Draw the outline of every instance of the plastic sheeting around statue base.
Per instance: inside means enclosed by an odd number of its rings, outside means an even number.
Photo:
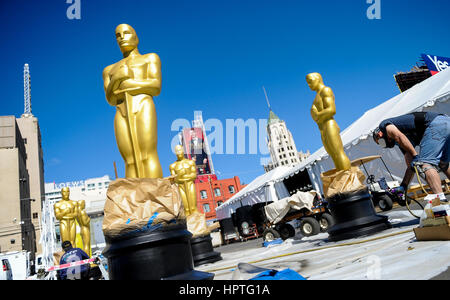
[[[187,228],[193,235],[192,239],[193,238],[201,236],[210,234],[210,230],[207,225],[205,215],[199,212],[196,212],[186,217]]]
[[[329,198],[333,196],[333,195],[351,192],[361,190],[367,188],[364,184],[365,176],[361,170],[357,167],[353,167],[349,170],[339,170],[335,169],[322,173],[321,176],[325,198]]]
[[[110,183],[107,193],[107,198],[105,202],[103,224],[102,228],[105,236],[114,237],[137,230],[147,230],[157,225],[162,225],[170,223],[176,220],[185,220],[184,210],[179,192],[178,187],[166,178],[159,178],[155,179],[147,178],[121,178]]]

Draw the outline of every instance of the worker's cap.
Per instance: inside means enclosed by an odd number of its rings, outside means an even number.
[[[70,241],[63,241],[62,246],[63,249],[68,249],[72,248],[72,245]]]

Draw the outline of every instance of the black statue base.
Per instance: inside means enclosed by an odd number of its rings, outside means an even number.
[[[328,203],[328,207],[335,221],[335,225],[328,230],[329,236],[329,240],[334,241],[338,241],[373,234],[393,227],[388,221],[388,217],[376,214],[370,194],[367,189],[359,191],[336,195],[326,199]]]
[[[108,259],[108,272],[110,280],[213,280],[214,274],[194,270],[190,241],[192,234],[186,228],[185,224],[177,224],[162,227],[152,232],[148,231],[129,233],[113,238],[105,237],[107,245],[102,254]]]
[[[210,234],[190,239],[191,241],[191,246],[194,263],[194,266],[197,266],[222,260],[221,254],[214,251]]]

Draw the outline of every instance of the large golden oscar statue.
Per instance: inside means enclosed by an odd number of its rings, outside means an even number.
[[[323,144],[325,149],[334,162],[336,168],[320,174],[323,186],[323,192],[328,203],[327,206],[336,223],[332,227],[327,230],[330,241],[336,241],[353,238],[370,234],[390,228],[387,216],[382,216],[376,215],[370,193],[364,183],[365,177],[359,167],[358,163],[352,164],[345,153],[339,127],[333,117],[336,113],[335,98],[332,89],[326,86],[323,82],[322,76],[318,73],[311,73],[307,75],[306,80],[311,90],[317,93],[311,109],[311,114],[313,119],[317,124],[320,130]]]
[[[135,31],[130,25],[122,24],[116,27],[116,39],[124,58],[118,62],[105,68],[103,72],[104,87],[107,100],[109,104],[117,107],[114,125],[117,144],[120,152],[125,162],[125,172],[126,178],[162,178],[163,175],[157,152],[157,119],[153,97],[160,95],[161,85],[161,64],[159,56],[154,53],[142,55],[137,50],[139,40]]]
[[[73,247],[76,247],[77,243],[77,224],[79,225],[82,245],[83,250],[89,255],[91,255],[90,230],[90,219],[85,210],[85,201],[83,200],[78,201],[70,200],[70,189],[67,187],[63,187],[61,191],[62,199],[53,205],[56,219],[60,221],[60,227],[61,241],[70,241]]]
[[[120,152],[125,162],[125,178],[117,178],[108,187],[104,210],[104,217],[102,227],[106,243],[103,253],[108,260],[108,271],[110,280],[147,280],[174,279],[181,280],[214,278],[214,274],[201,272],[193,270],[193,260],[190,242],[192,235],[186,228],[186,218],[183,206],[195,214],[195,206],[183,205],[183,200],[191,201],[192,188],[194,187],[188,179],[195,178],[189,171],[184,171],[182,188],[176,185],[173,177],[164,178],[157,151],[157,118],[153,97],[158,96],[161,90],[161,64],[159,56],[154,53],[141,55],[137,48],[139,40],[135,31],[130,25],[122,24],[115,29],[116,39],[123,56],[122,60],[105,68],[103,72],[104,88],[108,103],[117,108],[114,123],[116,140]],[[184,192],[183,198],[179,192]]]
[[[321,176],[325,197],[329,197],[335,194],[349,192],[366,188],[363,183],[365,177],[361,170],[356,166],[352,166],[351,163],[344,150],[340,134],[340,129],[334,118],[336,112],[335,97],[332,89],[324,84],[321,74],[317,73],[311,73],[306,76],[306,80],[311,90],[317,92],[311,110],[311,116],[318,126],[321,134],[321,138],[325,149],[332,159],[336,168],[327,172],[322,173]]]
[[[311,114],[313,119],[317,124],[320,130],[322,141],[325,149],[332,159],[337,169],[342,170],[348,170],[352,167],[349,159],[345,153],[343,148],[343,144],[340,135],[340,129],[334,118],[336,113],[335,98],[332,89],[324,85],[322,77],[319,73],[312,73],[307,75],[306,80],[311,90],[315,91],[317,94],[314,100],[311,110]]]

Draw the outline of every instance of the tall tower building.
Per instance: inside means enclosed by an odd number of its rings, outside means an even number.
[[[279,119],[277,115],[271,110],[270,110],[268,123],[267,128],[268,139],[267,143],[271,158],[271,163],[265,167],[266,171],[269,171],[280,166],[292,166],[297,165],[300,161],[295,143],[292,136],[291,132],[287,129],[286,124],[283,120]]]
[[[29,177],[29,184],[31,203],[31,220],[34,226],[37,240],[40,238],[40,221],[42,209],[42,202],[45,198],[44,172],[43,153],[42,149],[40,127],[39,129],[38,119],[32,115],[23,114],[20,118],[16,119],[18,126],[24,142],[26,157],[26,166]],[[40,252],[40,243],[37,246],[37,251]]]
[[[272,110],[270,104],[266,91],[263,86],[266,99],[269,109],[269,117],[267,127],[267,137],[268,135],[267,144],[271,158],[271,162],[264,166],[265,171],[267,172],[280,166],[295,166],[305,159],[309,154],[309,150],[306,155],[302,152],[298,152],[293,138],[291,133],[288,129],[285,122],[278,117]]]
[[[38,241],[40,237],[40,225],[39,221],[41,216],[42,208],[42,202],[45,198],[44,177],[44,170],[43,155],[41,139],[41,134],[37,118],[33,116],[31,102],[31,83],[29,65],[25,63],[24,68],[24,112],[20,118],[16,120],[25,145],[26,155],[26,166],[29,174],[30,198],[32,199],[31,206],[31,214],[32,222],[36,231],[36,237]],[[38,245],[38,252],[40,252],[40,245]]]
[[[29,65],[25,64],[24,69],[24,113],[19,119],[12,116],[0,116],[0,191],[0,208],[0,252],[24,250],[30,252],[30,258],[33,263],[36,253],[41,251],[37,241],[40,236],[40,220],[44,195],[44,179],[43,156],[40,131],[37,118],[32,115],[31,106]],[[31,265],[32,272],[35,266]]]

